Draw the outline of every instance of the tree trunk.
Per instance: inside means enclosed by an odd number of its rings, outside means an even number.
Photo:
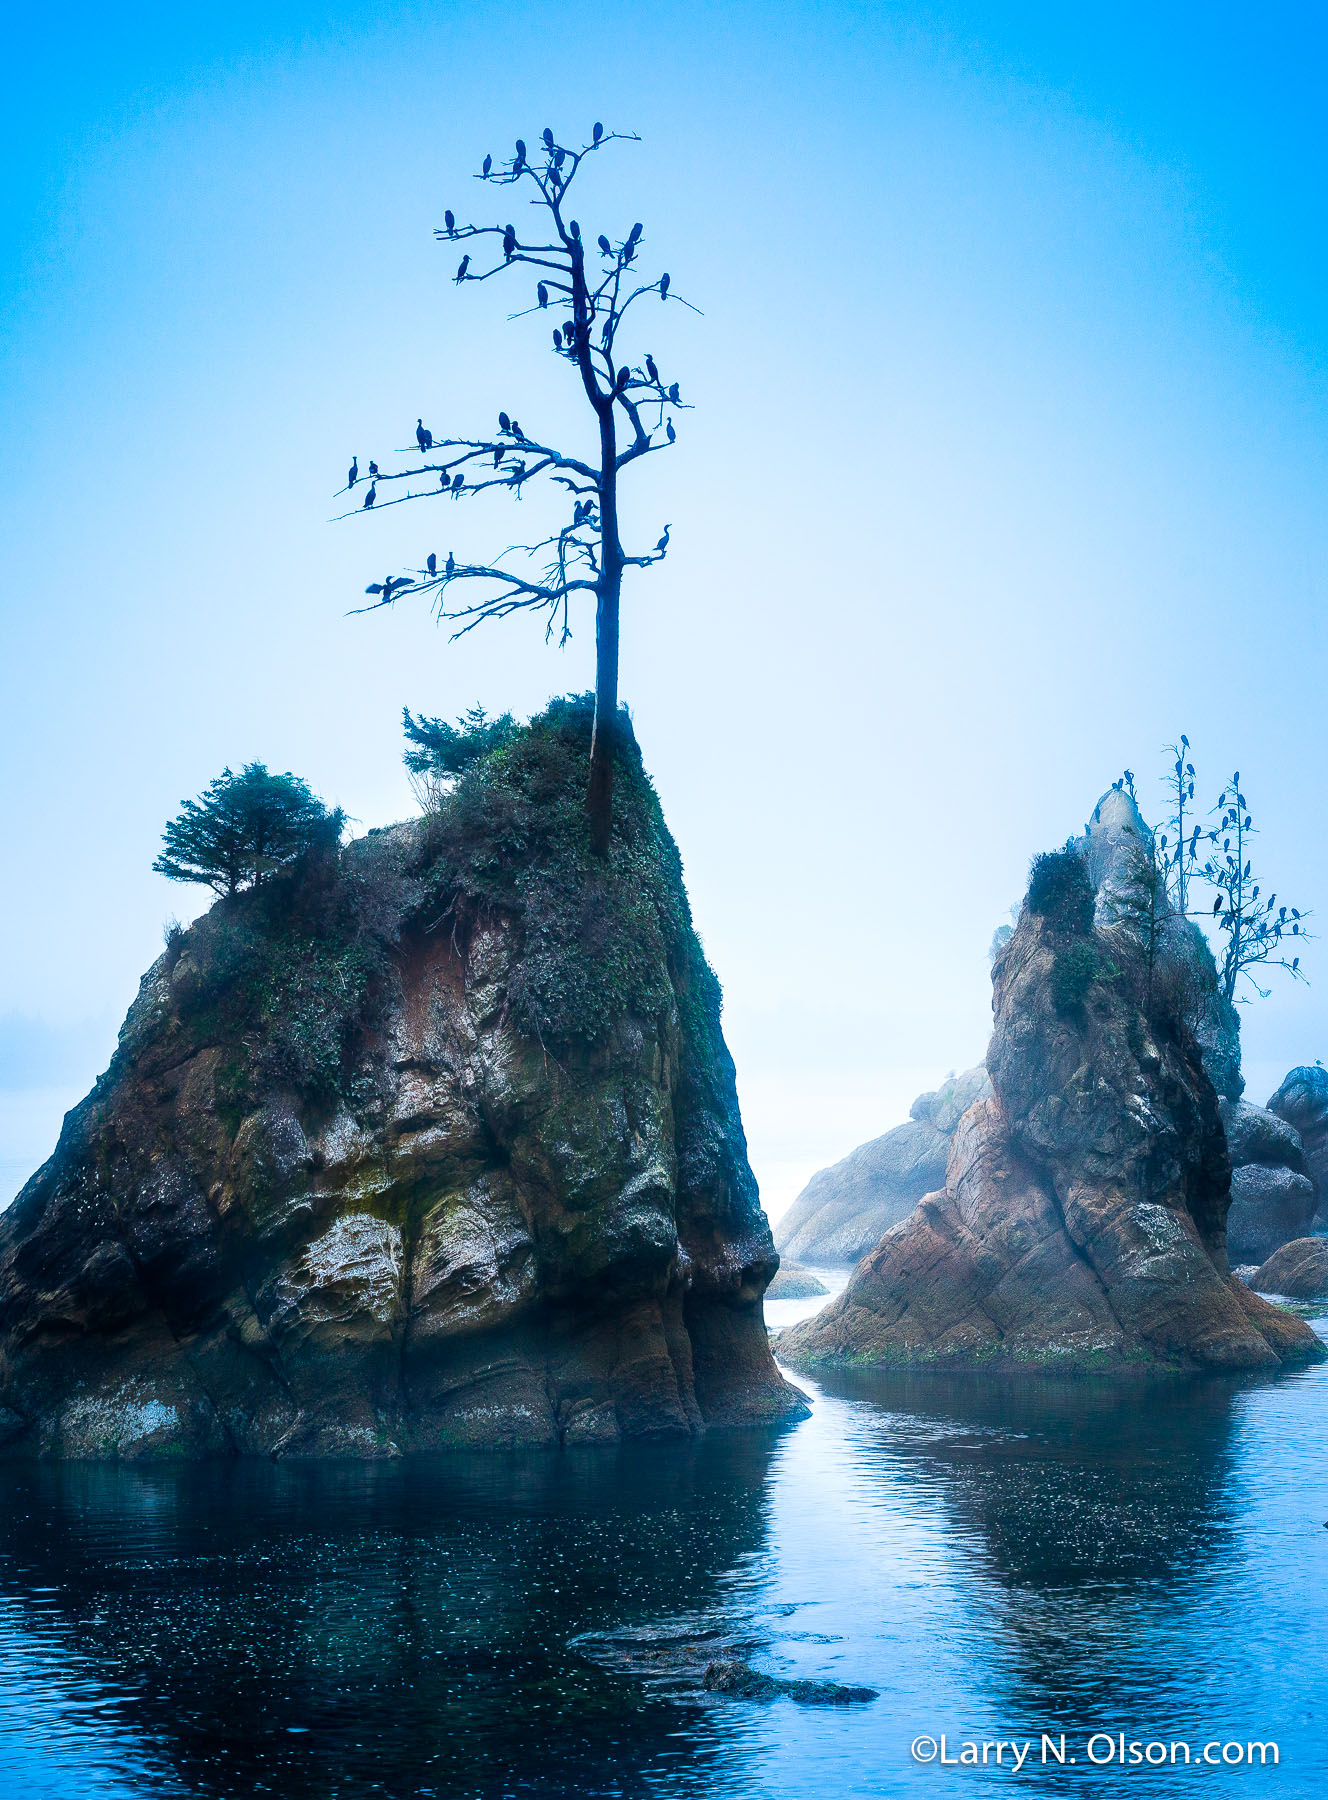
[[[611,838],[614,755],[617,734],[620,586],[621,575],[608,582],[598,598],[596,624],[596,688],[587,797],[592,852],[599,857],[607,857]]]

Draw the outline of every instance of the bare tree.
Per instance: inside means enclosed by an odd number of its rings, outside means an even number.
[[[1193,818],[1195,794],[1195,770],[1192,762],[1188,737],[1182,733],[1179,742],[1165,748],[1164,753],[1172,759],[1171,770],[1161,779],[1168,795],[1169,809],[1165,830],[1158,839],[1158,860],[1166,881],[1166,897],[1173,910],[1183,917],[1190,913],[1190,885],[1201,871],[1199,846],[1204,835],[1201,827]]]
[[[1261,901],[1259,884],[1253,877],[1250,839],[1257,834],[1236,772],[1211,812],[1220,815],[1218,825],[1206,835],[1212,848],[1202,874],[1218,892],[1210,916],[1227,941],[1219,959],[1219,985],[1227,1000],[1235,1000],[1242,975],[1264,999],[1271,990],[1262,989],[1251,971],[1261,966],[1280,967],[1297,980],[1307,980],[1300,966],[1300,952],[1288,956],[1290,941],[1308,937],[1303,921],[1310,915],[1287,905],[1278,906],[1276,893]]]
[[[419,461],[389,473],[369,463],[369,487],[358,512],[375,507],[380,487],[403,486],[385,505],[446,496],[454,501],[501,487],[519,498],[527,485],[543,477],[565,489],[571,512],[559,529],[534,543],[511,545],[488,564],[459,563],[450,551],[442,567],[431,553],[424,567],[369,585],[375,609],[407,595],[433,595],[438,617],[457,623],[454,639],[483,622],[526,610],[547,614],[546,635],[570,636],[570,603],[579,596],[594,597],[596,629],[595,706],[587,789],[591,845],[597,855],[608,854],[612,819],[613,752],[617,732],[620,607],[624,570],[661,562],[670,544],[668,524],[652,550],[637,554],[626,551],[619,532],[619,478],[630,465],[675,442],[674,414],[682,405],[677,382],[665,383],[650,353],[634,364],[618,339],[628,310],[647,295],[674,300],[668,273],[643,282],[634,270],[644,231],[638,222],[616,243],[601,233],[589,251],[581,225],[569,215],[569,192],[585,160],[615,141],[637,141],[634,134],[607,133],[597,122],[589,143],[576,150],[559,144],[547,128],[534,159],[520,139],[511,160],[497,165],[487,155],[477,180],[526,192],[543,228],[529,236],[510,223],[459,225],[449,209],[438,239],[494,244],[488,267],[472,267],[472,253],[464,253],[454,276],[457,285],[486,281],[519,268],[537,271],[534,303],[512,317],[543,316],[552,322],[552,347],[579,382],[597,426],[595,451],[581,458],[525,432],[515,417],[500,411],[496,437],[435,437],[420,418],[415,434]],[[453,599],[457,583],[482,583],[478,599]],[[357,459],[351,466],[346,492],[360,481]]]

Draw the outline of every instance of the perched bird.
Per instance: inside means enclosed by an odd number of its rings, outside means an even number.
[[[625,364],[619,369],[615,383],[615,389],[619,392],[623,391],[629,382],[631,375],[630,366]]]
[[[371,484],[362,504],[362,509],[366,510],[372,508],[376,501],[376,486]]]
[[[451,210],[447,209],[444,214],[445,222],[445,228],[449,236],[455,235],[455,216]]]
[[[606,256],[612,255],[612,248],[607,236],[601,233],[597,239],[598,245],[602,253]]]
[[[458,494],[464,484],[465,477],[463,472],[459,471],[453,479],[452,487],[453,495]]]
[[[504,447],[500,446],[493,451],[493,466],[495,471],[499,466],[505,453]]]
[[[505,433],[510,433],[511,429],[511,421],[509,415],[504,411],[500,411],[498,418],[499,427],[501,432]]]
[[[604,129],[602,123],[597,121],[594,125],[592,135],[592,142],[597,146],[603,137]]]
[[[569,235],[576,241],[580,242],[580,226],[577,220],[573,219],[569,222],[568,229]]]
[[[1221,911],[1222,903],[1222,897],[1220,893],[1215,902],[1212,910],[1214,916]]]
[[[426,559],[426,566],[428,574],[432,577],[436,575],[437,571],[437,563],[436,554],[431,552]]]
[[[645,361],[646,370],[650,380],[657,385],[659,385],[659,376],[657,367],[651,354],[647,353]]]
[[[1293,959],[1292,966],[1291,964],[1293,970],[1297,969],[1300,959],[1299,954]]]
[[[505,228],[503,239],[503,248],[505,257],[510,260],[516,248],[516,238],[514,228],[510,223]]]
[[[440,474],[440,486],[445,491],[449,490],[450,486],[450,473],[445,467]]]
[[[1292,907],[1291,910],[1293,918],[1298,920],[1302,917],[1298,909]]]
[[[452,578],[455,572],[455,563],[453,555],[449,550],[444,572],[446,578]]]
[[[486,153],[482,166],[482,173],[484,177],[488,176],[492,169],[492,156]]]
[[[679,384],[675,382],[668,387],[668,396],[671,401],[676,404],[680,404]]]
[[[369,594],[382,595],[384,601],[389,602],[393,600],[400,589],[412,585],[408,577],[389,577],[382,583],[373,583],[366,587],[365,592]]]
[[[379,468],[375,461],[371,460],[369,464],[369,473],[371,477],[377,477],[379,473]]]
[[[668,273],[664,273],[660,278],[659,287],[662,298],[666,298],[668,292],[670,281],[670,277]]]
[[[672,444],[676,441],[676,433],[671,418],[666,423],[665,429],[668,442]]]
[[[431,431],[423,427],[422,419],[417,419],[417,429],[416,433],[417,443],[422,454],[426,452],[432,448],[433,442]]]
[[[358,479],[358,463],[357,456],[353,456],[351,465],[348,472],[347,483],[347,488],[352,490]]]
[[[542,134],[542,139],[547,150],[551,152],[554,148],[554,138],[551,129],[546,127]]]
[[[539,307],[544,309],[548,304],[549,295],[547,286],[543,282],[537,283],[537,299]]]
[[[521,429],[519,422],[514,419],[511,426],[511,433],[517,440],[522,442],[526,441],[524,434]]]
[[[560,350],[562,349],[563,341],[561,328],[555,327],[552,332],[554,348]]]
[[[655,548],[658,555],[663,553],[668,549],[671,525],[666,525],[663,535],[659,539]]]
[[[456,283],[460,284],[465,279],[471,258],[468,253],[461,260],[455,278]]]

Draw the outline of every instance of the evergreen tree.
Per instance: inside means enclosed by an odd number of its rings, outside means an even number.
[[[164,828],[162,852],[153,863],[153,869],[171,879],[206,884],[223,896],[231,896],[245,886],[256,886],[312,849],[338,842],[346,819],[342,810],[326,808],[303,780],[288,772],[274,776],[262,763],[250,763],[237,775],[227,767],[197,799],[183,801],[181,813]]]

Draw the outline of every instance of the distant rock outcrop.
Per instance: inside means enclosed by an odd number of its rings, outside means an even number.
[[[1281,1295],[1291,1299],[1308,1300],[1328,1297],[1328,1238],[1306,1237],[1284,1244],[1250,1277],[1250,1285],[1262,1293]]]
[[[1291,1070],[1268,1103],[1268,1110],[1288,1123],[1297,1132],[1304,1147],[1307,1173],[1314,1184],[1317,1201],[1314,1230],[1328,1232],[1328,1070],[1317,1064],[1300,1066]]]
[[[8,1454],[45,1456],[384,1455],[434,1445],[530,1446],[694,1434],[708,1424],[780,1419],[806,1410],[772,1363],[760,1298],[778,1263],[747,1158],[716,985],[692,928],[677,854],[630,739],[619,758],[613,854],[605,865],[588,855],[582,798],[590,722],[585,707],[564,702],[464,778],[433,819],[368,838],[258,890],[221,903],[173,943],[145,978],[109,1071],[67,1120],[56,1152],[0,1221],[0,1437]]]
[[[1018,924],[993,966],[995,1028],[987,1060],[994,1092],[967,1112],[952,1142],[944,1187],[886,1233],[836,1302],[779,1338],[780,1354],[795,1367],[830,1362],[1034,1370],[1123,1369],[1132,1365],[1200,1369],[1266,1368],[1322,1352],[1305,1322],[1264,1302],[1230,1274],[1224,1238],[1232,1175],[1217,1095],[1183,1006],[1189,939],[1178,927],[1163,965],[1149,974],[1136,931],[1095,911],[1107,874],[1073,851],[1038,859]]]
[[[855,1264],[880,1238],[885,1230],[906,1216],[921,1197],[942,1184],[951,1138],[961,1116],[976,1099],[990,1090],[985,1068],[979,1067],[948,1079],[938,1090],[921,1095],[912,1104],[909,1121],[855,1149],[846,1158],[814,1175],[777,1226],[776,1243],[782,1257],[824,1266]]]

